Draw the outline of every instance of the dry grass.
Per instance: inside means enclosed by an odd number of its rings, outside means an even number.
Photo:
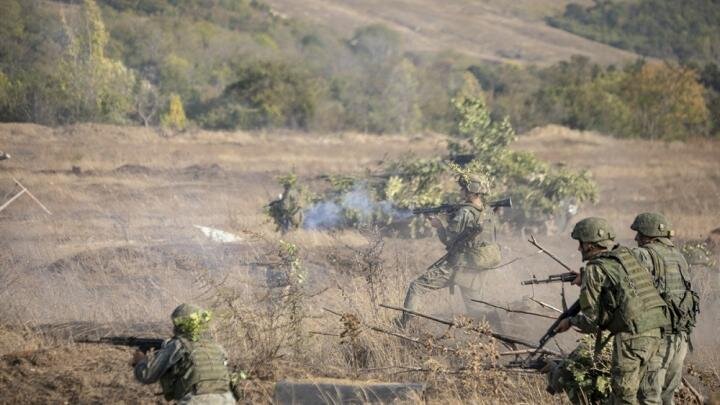
[[[618,63],[637,58],[633,54],[547,26],[542,18],[562,11],[567,1],[539,0],[516,0],[512,1],[484,0],[473,1],[465,0],[434,1],[430,0],[365,0],[343,1],[312,0],[300,2],[289,0],[268,0],[269,4],[279,12],[323,24],[349,38],[357,27],[372,24],[381,23],[400,33],[407,48],[414,51],[443,51],[450,50],[486,60],[526,64],[549,64],[568,59],[574,55],[587,55],[599,63]]]
[[[215,306],[219,318],[217,333],[232,355],[235,364],[255,377],[247,383],[248,402],[267,397],[271,380],[283,377],[373,379],[428,382],[431,402],[522,403],[547,403],[560,400],[547,396],[538,377],[484,371],[449,375],[438,370],[455,370],[465,364],[491,366],[497,345],[485,338],[454,330],[454,337],[437,340],[445,331],[429,322],[414,322],[412,336],[433,332],[436,344],[464,351],[465,355],[449,356],[439,348],[417,345],[363,327],[339,337],[349,326],[324,308],[354,315],[362,324],[389,328],[396,313],[377,307],[378,302],[399,305],[408,282],[443,253],[436,240],[379,239],[374,233],[298,231],[288,234],[286,240],[297,245],[308,277],[300,289],[266,289],[264,263],[277,261],[278,239],[262,213],[262,205],[280,191],[273,177],[293,169],[313,188],[324,186],[315,176],[326,173],[361,173],[386,158],[412,151],[429,157],[444,143],[437,134],[413,138],[396,136],[220,133],[199,132],[166,139],[147,129],[89,125],[52,129],[32,125],[0,124],[0,142],[14,157],[0,166],[0,195],[12,194],[11,176],[19,179],[55,212],[49,218],[24,197],[0,214],[3,226],[0,325],[14,332],[0,333],[0,355],[57,344],[18,335],[17,326],[65,322],[94,322],[116,333],[127,333],[141,323],[167,323],[167,314],[180,302],[189,300]],[[720,165],[717,158],[720,143],[667,144],[617,140],[550,127],[520,139],[517,147],[538,152],[542,157],[574,167],[591,169],[601,186],[601,202],[578,215],[603,214],[613,222],[626,242],[631,236],[627,226],[638,211],[661,208],[676,223],[681,237],[694,237],[716,226]],[[526,258],[491,274],[485,296],[488,301],[516,306],[533,305],[524,297],[531,296],[558,305],[557,286],[528,289],[519,285],[520,279],[561,272],[551,261],[536,254],[518,234],[500,235],[505,258]],[[462,298],[440,291],[426,296],[423,310],[449,318],[465,310]],[[507,333],[535,339],[548,324],[544,320],[500,313]],[[718,316],[706,310],[696,340],[699,353],[715,353],[719,343],[713,328]],[[575,247],[564,234],[539,239],[574,267],[580,264]],[[238,234],[244,241],[234,244],[211,243],[194,225],[212,226]],[[572,347],[572,335],[560,340],[565,349]],[[488,308],[472,308],[476,315],[490,315]],[[121,399],[123,392],[120,386],[112,398]],[[426,371],[410,371],[398,367],[422,368]],[[123,373],[123,369],[113,368],[108,373]]]

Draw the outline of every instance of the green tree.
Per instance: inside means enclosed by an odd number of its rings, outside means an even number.
[[[222,96],[210,102],[202,119],[208,126],[219,128],[252,128],[285,126],[305,129],[314,114],[321,86],[318,79],[298,68],[284,62],[260,61],[245,65],[238,73],[238,80],[226,87]]]
[[[57,118],[62,122],[87,121],[92,120],[114,122],[124,122],[133,108],[132,92],[135,82],[134,73],[125,67],[121,62],[107,58],[104,53],[108,38],[99,8],[93,0],[84,0],[80,25],[81,29],[74,31],[65,23],[68,44],[56,74],[58,89],[65,100],[64,107]]]
[[[709,112],[704,99],[705,90],[699,82],[697,73],[692,69],[661,63],[651,62],[644,64],[627,75],[623,84],[621,95],[628,105],[632,112],[632,131],[639,136],[650,138],[669,139],[684,139],[690,135],[705,134],[709,127]]]
[[[421,119],[421,114],[418,103],[418,84],[414,65],[406,59],[405,59],[395,66],[390,75],[388,84],[382,94],[382,101],[386,105],[376,112],[380,116],[378,121],[383,122],[384,132],[397,131],[404,133],[415,131],[419,128]]]
[[[164,128],[168,128],[174,131],[181,131],[187,128],[187,120],[181,98],[178,94],[170,94],[167,111],[161,116],[161,124]]]

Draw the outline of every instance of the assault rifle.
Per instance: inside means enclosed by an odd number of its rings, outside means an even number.
[[[521,282],[522,285],[541,284],[551,283],[558,282],[570,282],[574,281],[577,276],[578,278],[578,273],[570,272],[564,273],[551,275],[547,278],[543,279],[538,279],[534,274],[531,279],[527,280]]]
[[[122,346],[135,347],[142,352],[146,353],[151,350],[156,350],[160,349],[165,339],[157,338],[142,338],[127,336],[110,336],[108,337],[102,337],[96,340],[88,339],[75,340],[79,343],[96,344],[106,344],[118,346]]]
[[[412,210],[413,215],[427,214],[450,213],[457,210],[462,206],[459,204],[442,204],[442,205],[434,207],[416,208]],[[491,202],[488,204],[491,208],[496,209],[503,207],[512,208],[512,201],[510,197],[507,198]]]
[[[560,322],[567,318],[570,318],[580,313],[580,304],[579,300],[578,300],[560,315],[541,338],[535,350],[529,357],[526,361],[527,362],[531,361],[534,357],[545,345],[551,338],[557,335],[556,329]]]

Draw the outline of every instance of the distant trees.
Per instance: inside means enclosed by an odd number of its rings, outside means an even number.
[[[449,133],[456,129],[456,112],[450,100],[461,91],[484,100],[489,118],[499,122],[506,116],[520,132],[541,124],[558,123],[575,128],[597,130],[617,136],[677,139],[720,132],[720,74],[716,64],[634,63],[621,67],[602,67],[581,56],[547,67],[484,63],[475,65],[470,58],[451,52],[413,54],[404,49],[400,34],[379,23],[359,28],[347,39],[314,25],[280,17],[260,1],[236,1],[86,0],[66,3],[63,7],[41,7],[38,1],[0,0],[0,121],[30,121],[48,124],[94,121],[118,123],[135,122],[145,125],[168,125],[169,108],[184,115],[185,125],[171,124],[176,129],[193,122],[203,128],[246,129],[283,127],[316,131],[352,130],[373,133],[411,133],[427,130]],[[602,0],[591,8],[569,5],[563,18],[591,26],[601,14],[609,26],[621,27],[625,18],[618,3]],[[691,10],[682,19],[701,18]],[[658,0],[640,0],[637,4]]]
[[[200,118],[201,122],[210,127],[231,129],[236,128],[288,127],[293,128],[306,128],[315,111],[318,95],[318,87],[317,80],[301,69],[283,62],[262,61],[249,63],[237,71],[238,80],[226,87],[222,95],[208,104],[208,111]]]
[[[568,4],[563,15],[558,17],[552,17],[547,20],[550,25],[617,47],[634,51],[642,55],[673,59],[678,61],[717,62],[720,58],[720,44],[717,40],[720,36],[720,4],[715,0],[650,0],[628,1],[594,0],[594,5],[587,7],[572,3]]]
[[[57,106],[58,113],[57,122],[100,121],[119,123],[127,121],[127,116],[133,109],[133,90],[135,83],[135,74],[119,61],[106,57],[105,50],[108,43],[108,35],[99,9],[94,0],[84,0],[82,16],[77,29],[72,29],[68,24],[64,23],[67,44],[57,71],[54,77],[63,104]]]
[[[0,17],[1,24],[10,35],[4,53],[11,59],[3,64],[2,71],[7,70],[3,107],[0,111],[0,120],[32,121],[50,124],[83,121],[125,122],[128,114],[133,108],[132,90],[135,82],[134,74],[119,61],[108,58],[105,54],[108,37],[98,6],[93,0],[84,0],[74,29],[63,18],[61,26],[54,26],[45,13],[35,7],[35,2],[22,2],[11,0],[2,0],[11,12]],[[60,35],[63,40],[57,43],[51,42],[51,34]],[[48,41],[36,50],[32,50],[32,43]],[[44,27],[35,25],[44,21],[49,25]],[[13,15],[19,9],[19,15]]]
[[[551,122],[559,122],[572,127],[583,129],[592,129],[624,137],[638,137],[664,139],[683,139],[689,136],[708,134],[710,115],[706,104],[705,89],[700,82],[697,72],[690,68],[659,62],[641,62],[628,66],[624,69],[604,68],[590,64],[586,58],[574,58],[571,62],[559,64],[543,72],[544,84],[531,98],[534,112]]]

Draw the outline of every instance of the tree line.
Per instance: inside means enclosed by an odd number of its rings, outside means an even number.
[[[0,0],[3,12],[0,21],[0,121],[35,122],[50,125],[92,121],[125,124],[161,125],[179,131],[190,125],[211,129],[244,129],[283,128],[326,132],[351,130],[375,133],[414,133],[425,130],[451,132],[454,122],[452,102],[469,71],[480,84],[494,118],[509,116],[514,127],[523,130],[550,123],[606,132],[617,136],[675,139],[716,134],[720,126],[718,120],[720,75],[716,66],[641,61],[618,67],[597,65],[580,56],[548,67],[482,63],[451,52],[416,54],[404,50],[401,35],[380,24],[358,28],[349,38],[342,38],[321,28],[286,17],[257,0],[219,1],[193,0],[107,0],[97,1]]]

